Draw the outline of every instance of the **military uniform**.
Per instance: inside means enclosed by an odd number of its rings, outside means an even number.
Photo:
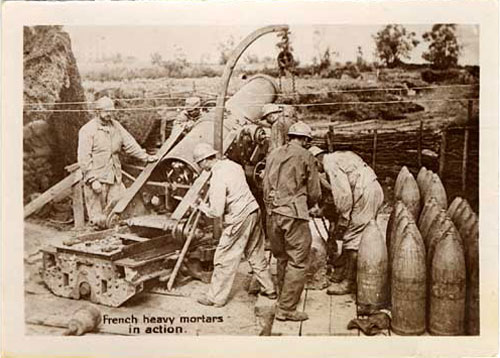
[[[123,150],[126,154],[143,161],[147,161],[148,156],[144,150],[140,147],[131,134],[127,132],[119,122],[115,120],[105,123],[98,118],[94,118],[82,127],[79,132],[78,155],[78,162],[83,173],[85,201],[90,222],[96,223],[102,217],[104,209],[119,199],[124,189],[119,154]],[[95,180],[102,184],[102,193],[96,193],[91,186]]]
[[[206,296],[209,301],[218,306],[222,306],[227,302],[235,276],[243,255],[248,261],[257,279],[263,288],[265,294],[271,294],[275,292],[268,266],[264,253],[264,236],[261,225],[260,210],[256,200],[251,192],[246,180],[243,168],[238,164],[228,159],[222,159],[213,164],[208,195],[209,199],[209,207],[205,214],[209,217],[215,218],[223,216],[224,228],[214,256],[214,270],[209,290]]]
[[[178,127],[182,127],[188,129],[190,129],[200,117],[200,115],[194,116],[190,115],[188,111],[186,110],[182,110],[177,116],[173,122],[173,130]]]
[[[356,154],[350,151],[337,151],[330,154],[325,154],[323,158],[323,164],[324,170],[328,177],[330,183],[334,202],[338,215],[337,226],[345,226],[346,230],[342,238],[344,250],[358,250],[361,239],[361,234],[370,221],[375,218],[383,202],[384,198],[383,191],[378,181],[375,172]]]
[[[264,199],[266,204],[267,218],[266,224],[273,254],[277,259],[278,288],[280,295],[278,306],[279,310],[290,313],[295,312],[306,281],[306,270],[312,239],[308,224],[310,218],[308,209],[317,203],[321,196],[321,192],[318,172],[314,157],[300,145],[294,143],[290,143],[273,150],[267,160],[263,182],[264,188]]]

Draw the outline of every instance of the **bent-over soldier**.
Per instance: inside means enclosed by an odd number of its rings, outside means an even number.
[[[334,229],[329,238],[328,247],[329,262],[333,261],[336,249],[336,241],[342,241],[342,255],[337,259],[340,264],[333,263],[336,268],[332,279],[333,283],[326,292],[333,295],[341,295],[356,292],[357,262],[357,256],[362,233],[371,220],[375,219],[384,199],[383,191],[375,173],[358,155],[351,151],[337,151],[329,154],[317,147],[311,147],[310,150],[318,160],[321,173],[325,172],[330,185],[334,203],[337,213],[337,220],[334,225]]]
[[[304,147],[312,137],[310,127],[301,121],[291,125],[288,132],[289,143],[273,150],[267,159],[263,182],[264,188],[264,200],[266,205],[267,217],[266,223],[267,233],[270,239],[272,253],[277,258],[277,270],[279,299],[275,317],[280,320],[302,321],[308,319],[307,313],[297,311],[297,306],[306,281],[306,272],[312,239],[309,227],[309,210],[320,200],[321,192],[318,171],[313,155],[307,151]]]
[[[118,201],[125,188],[122,182],[122,175],[119,154],[122,150],[127,154],[142,161],[152,162],[157,160],[156,156],[148,155],[118,121],[112,119],[111,110],[115,109],[113,101],[107,97],[102,97],[94,104],[98,114],[80,129],[78,147],[78,162],[83,175],[84,184],[84,194],[87,211],[91,224],[103,226],[105,218],[104,210]]]
[[[221,307],[226,305],[237,270],[243,256],[247,259],[258,281],[263,288],[261,294],[271,299],[276,299],[277,296],[265,256],[264,251],[264,235],[261,224],[261,213],[256,200],[251,192],[246,180],[243,168],[238,164],[226,158],[216,159],[217,152],[210,144],[200,143],[195,147],[193,155],[194,159],[202,169],[211,171],[211,175],[208,193],[208,204],[200,204],[199,209],[209,218],[223,217],[223,230],[214,257],[214,269],[210,286],[206,295],[198,299],[199,304]]]

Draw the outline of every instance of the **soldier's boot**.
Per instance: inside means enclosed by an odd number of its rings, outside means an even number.
[[[343,264],[333,265],[333,271],[329,277],[330,282],[339,283],[344,280],[346,270],[345,259]]]
[[[353,250],[346,250],[346,257],[345,278],[339,283],[333,283],[327,290],[327,294],[332,295],[344,295],[354,293],[356,293],[357,265],[357,251]]]
[[[308,319],[308,315],[304,312],[295,311],[291,312],[287,312],[277,309],[277,311],[275,315],[275,318],[280,321],[304,321]]]

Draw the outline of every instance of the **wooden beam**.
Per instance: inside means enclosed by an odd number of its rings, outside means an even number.
[[[439,176],[444,183],[444,173],[446,162],[446,156],[447,136],[447,130],[445,127],[442,131],[441,136],[440,152],[439,159]]]
[[[423,132],[423,121],[424,120],[420,119],[420,122],[418,134],[418,158],[417,156],[418,164],[418,168],[421,168],[422,166],[422,150]]]
[[[62,180],[50,188],[38,197],[29,203],[24,207],[24,218],[28,217],[56,198],[62,199],[61,193],[67,191],[69,195],[71,187],[79,182],[82,177],[81,171],[79,170],[74,171]]]
[[[84,209],[83,186],[83,181],[81,180],[75,184],[72,194],[72,203],[74,223],[74,229],[82,229],[85,225]]]
[[[211,173],[207,171],[203,171],[196,179],[191,187],[181,201],[177,206],[175,210],[172,214],[171,219],[178,220],[182,219],[186,212],[194,205],[196,201],[199,197],[200,192],[209,179]]]

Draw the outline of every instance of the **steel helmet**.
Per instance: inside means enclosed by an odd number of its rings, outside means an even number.
[[[312,139],[312,131],[309,125],[301,121],[298,121],[290,126],[288,131],[288,135],[292,135],[306,137],[310,139]]]
[[[322,149],[317,146],[311,146],[309,149],[309,150],[315,157],[320,154],[325,153],[326,151]]]
[[[188,97],[186,100],[185,105],[188,110],[196,109],[196,108],[200,107],[201,103],[201,98],[197,97]]]
[[[98,110],[107,110],[114,109],[114,102],[109,97],[105,96],[106,97],[102,97],[97,101],[95,103],[95,109]]]
[[[193,158],[196,163],[198,163],[203,160],[210,157],[215,155],[218,153],[213,147],[213,146],[207,143],[200,143],[195,146],[195,147],[193,151]]]
[[[269,104],[265,104],[262,108],[262,117],[264,117],[272,113],[282,112],[282,108],[279,106],[273,103],[267,103]]]

